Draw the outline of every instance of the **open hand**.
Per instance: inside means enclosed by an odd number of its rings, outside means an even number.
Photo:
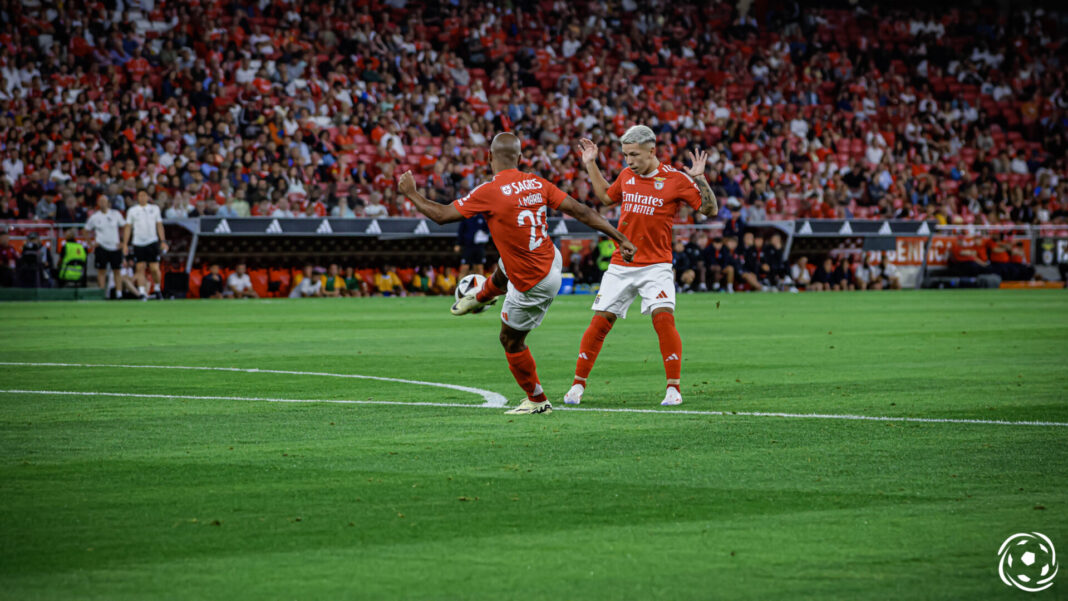
[[[398,192],[406,197],[416,192],[416,184],[413,176],[410,170],[400,176],[398,183]]]
[[[593,141],[587,138],[582,138],[579,142],[579,146],[581,153],[581,159],[583,163],[593,162],[597,160],[599,153],[598,147],[594,143]]]
[[[685,171],[688,175],[694,178],[704,175],[705,171],[705,167],[708,157],[707,153],[699,148],[696,154],[692,151],[687,153],[691,166]]]
[[[620,252],[623,259],[627,262],[631,262],[633,259],[637,249],[635,245],[631,242],[629,240],[625,240],[620,246]]]

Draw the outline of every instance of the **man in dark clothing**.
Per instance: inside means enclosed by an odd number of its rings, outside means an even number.
[[[458,277],[460,280],[470,272],[482,275],[484,271],[484,266],[486,255],[486,245],[490,238],[488,227],[483,214],[478,214],[460,222],[457,235],[457,242],[454,251],[461,254],[461,265]]]
[[[205,299],[210,298],[221,299],[224,289],[224,283],[221,275],[219,265],[211,265],[210,273],[204,276],[200,288],[200,298]]]
[[[741,248],[741,276],[744,282],[753,290],[761,290],[764,288],[759,281],[758,277],[761,267],[761,248],[756,244],[754,234],[750,232],[743,233],[743,245]]]
[[[684,251],[687,256],[690,267],[694,272],[694,284],[697,290],[702,291],[707,291],[706,277],[705,248],[708,243],[707,236],[703,233],[698,233],[691,237],[690,241],[685,244]]]
[[[761,278],[767,281],[771,286],[778,286],[787,275],[788,271],[785,259],[783,255],[784,250],[781,237],[777,232],[771,236],[769,244],[763,247],[762,252]]]

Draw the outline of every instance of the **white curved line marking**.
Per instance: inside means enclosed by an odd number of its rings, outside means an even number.
[[[990,420],[941,418],[923,418],[822,414],[801,414],[770,412],[737,412],[688,410],[613,408],[572,407],[554,407],[554,410],[581,412],[661,414],[714,416],[773,417],[799,419],[822,419],[917,423],[1022,426],[1068,427],[1068,423],[1062,422]],[[321,399],[290,399],[263,397],[212,396],[132,393],[0,389],[0,394],[23,394],[73,396],[92,396],[161,399],[252,401],[287,403],[322,403],[368,405],[383,405],[461,408],[501,408],[485,404],[479,405],[456,403],[355,400]]]
[[[166,369],[252,373],[262,373],[362,379],[445,388],[480,395],[484,400],[482,406],[492,408],[505,407],[508,402],[507,398],[495,392],[477,388],[442,383],[353,374],[338,374],[334,373],[246,368],[194,366],[148,365],[96,364],[61,363],[46,362],[42,363],[26,362],[0,362],[0,365],[17,366],[56,367],[101,367],[143,369]],[[166,395],[160,395],[166,398],[179,398]]]

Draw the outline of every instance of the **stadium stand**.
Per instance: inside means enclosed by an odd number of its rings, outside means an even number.
[[[1009,13],[951,8],[939,13],[875,4],[852,8],[803,9],[795,2],[763,4],[753,17],[737,19],[730,3],[654,3],[656,11],[636,11],[634,2],[444,3],[386,2],[142,2],[8,3],[8,18],[0,22],[0,219],[84,222],[94,194],[106,193],[120,211],[131,203],[134,190],[145,186],[170,219],[222,216],[324,217],[345,199],[354,216],[419,216],[394,190],[396,175],[410,168],[434,198],[447,203],[488,177],[486,141],[497,130],[516,130],[525,138],[523,166],[556,182],[574,197],[592,203],[593,195],[573,146],[578,137],[591,136],[602,145],[606,175],[612,179],[624,163],[612,140],[636,121],[656,128],[664,158],[680,164],[685,150],[696,145],[713,149],[709,175],[724,206],[718,219],[925,219],[948,225],[1065,224],[1068,211],[1065,46],[1060,16],[1036,8]],[[703,216],[682,212],[678,223],[699,223]]]

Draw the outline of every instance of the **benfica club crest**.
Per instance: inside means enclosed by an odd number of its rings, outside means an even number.
[[[656,190],[662,190],[664,187],[666,178],[662,177],[654,177],[654,186]]]

